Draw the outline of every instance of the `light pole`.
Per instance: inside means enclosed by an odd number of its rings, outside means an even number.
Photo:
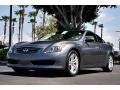
[[[10,17],[9,30],[9,48],[10,48],[12,40],[12,5],[10,5]]]

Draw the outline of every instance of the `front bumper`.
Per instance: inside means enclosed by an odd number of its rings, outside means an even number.
[[[65,69],[66,63],[66,56],[67,56],[66,52],[59,52],[51,53],[40,52],[36,53],[27,54],[15,53],[8,53],[7,57],[8,61],[8,62],[7,66],[9,67],[16,68],[31,69]]]

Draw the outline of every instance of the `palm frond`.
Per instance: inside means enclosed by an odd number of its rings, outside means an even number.
[[[37,12],[36,11],[32,11],[31,13],[30,11],[28,16],[31,17],[37,16]]]
[[[99,27],[103,28],[104,27],[103,24],[99,24]]]

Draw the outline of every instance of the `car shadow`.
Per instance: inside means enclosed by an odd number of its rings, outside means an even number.
[[[0,72],[1,75],[5,75],[14,76],[29,77],[38,77],[47,78],[45,77],[49,78],[62,77],[70,77],[63,71],[57,71],[59,70],[55,71],[53,70],[51,71],[32,71],[24,73],[15,73],[14,71],[4,72]],[[80,70],[80,72],[76,75],[84,75],[89,74],[100,73],[103,71],[99,70]]]

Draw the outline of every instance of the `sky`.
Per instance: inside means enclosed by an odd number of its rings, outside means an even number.
[[[36,10],[31,6],[28,6],[25,10],[25,14],[28,14],[24,16],[26,17],[25,18],[23,32],[23,41],[31,41],[32,40],[31,37],[32,27],[31,23],[28,23],[30,19],[30,17],[28,17],[29,12],[34,11]],[[17,18],[17,22],[15,26],[15,31],[13,35],[13,40],[12,40],[14,44],[18,42],[18,24],[19,16],[15,15],[15,11],[19,10],[19,7],[14,5],[13,8],[13,13],[12,11],[13,15],[12,13],[13,17],[13,18]],[[9,6],[5,5],[0,5],[0,10],[1,14],[0,12],[0,19],[1,17],[2,16],[9,16]],[[4,26],[4,22],[2,21],[0,21],[0,40],[2,40],[3,36],[3,31],[4,27],[2,26]],[[37,21],[36,25],[39,25],[42,21],[40,17],[41,17],[42,12],[40,12],[37,16],[36,21]],[[7,35],[6,42],[8,42],[8,40],[9,38],[8,39],[9,34],[8,30],[9,32],[9,24],[8,22]]]
[[[102,24],[104,25],[103,32],[103,38],[106,42],[110,42],[114,44],[115,49],[118,49],[118,41],[120,37],[120,32],[116,32],[116,31],[120,31],[120,6],[117,6],[117,8],[105,8],[100,10],[99,16],[95,21],[99,22],[98,23],[98,24]],[[30,23],[28,23],[30,19],[26,14],[25,19],[24,28],[23,32],[24,30],[23,37],[23,41],[31,41],[31,34],[32,28],[30,27],[32,27]],[[1,17],[1,16],[8,15],[9,17],[9,6],[5,5],[0,5],[0,19]],[[17,43],[18,39],[18,22],[16,23],[15,28],[15,32],[13,36],[13,43]],[[3,36],[3,30],[4,22],[0,21],[0,40],[2,40]],[[19,10],[19,7],[17,6],[13,6],[13,13],[13,17],[16,17],[17,18],[17,22],[18,21],[18,16],[14,14],[15,11]],[[89,30],[93,31],[94,26],[88,23],[86,24],[87,30]],[[40,15],[43,13],[39,13],[37,17],[37,25],[39,25],[42,21],[40,17]],[[30,6],[26,8],[26,13],[27,15],[30,11],[34,11],[34,9]],[[98,26],[96,30],[98,32],[96,32],[99,36],[100,34],[100,29]],[[8,40],[8,27],[7,30],[7,34],[6,43]]]
[[[120,31],[120,19],[119,21],[120,15],[120,6],[117,6],[117,8],[108,8],[104,9],[106,8],[100,10],[100,15],[99,16],[95,21],[99,22],[97,23],[99,24],[97,25],[102,24],[104,25],[103,32],[103,38],[106,42],[110,42],[114,44],[114,48],[117,49],[118,49],[119,45],[118,46],[118,41],[120,37],[120,32],[116,32],[116,31]],[[87,28],[88,30],[92,30],[93,32],[93,26],[89,24],[87,24]],[[101,32],[100,34],[100,29],[98,26],[96,30],[98,32],[96,32],[100,37]]]

